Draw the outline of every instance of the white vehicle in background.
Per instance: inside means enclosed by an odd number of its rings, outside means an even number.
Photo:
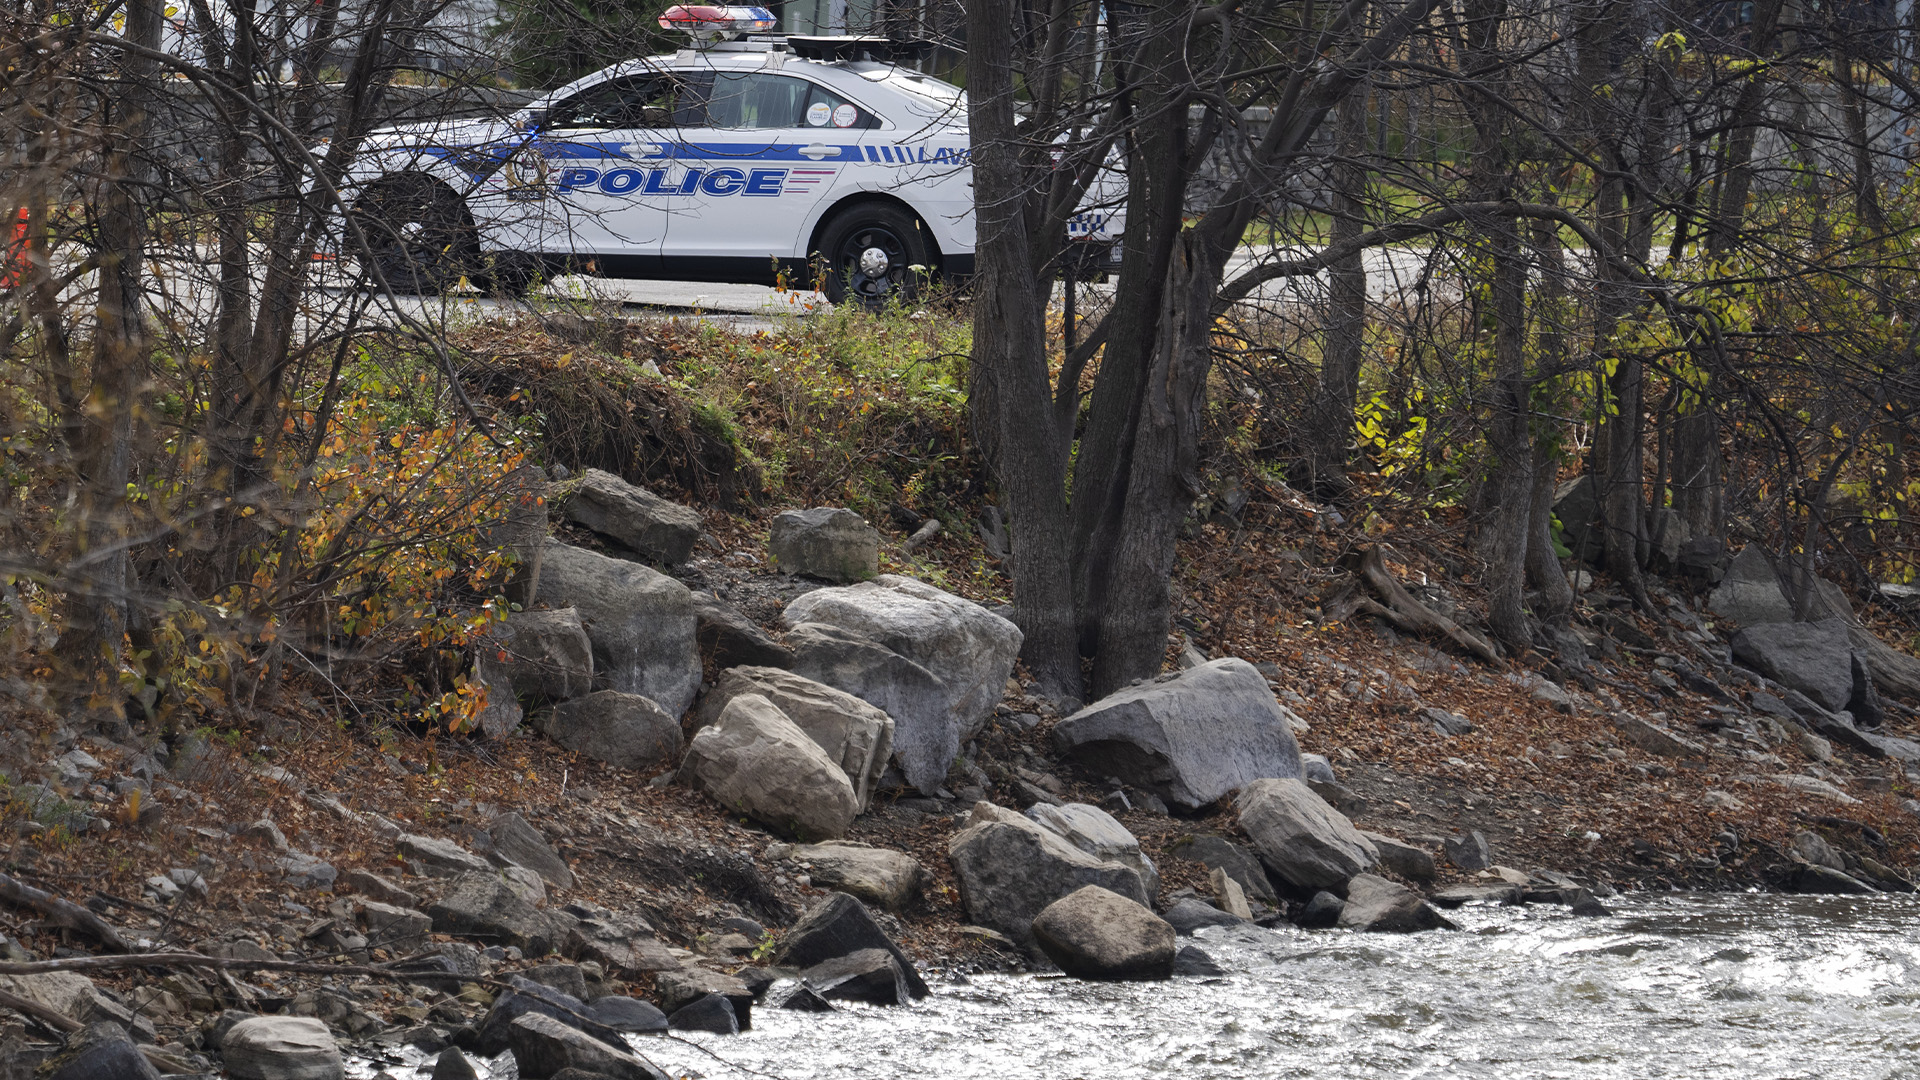
[[[760,36],[775,23],[765,8],[676,6],[659,17],[662,27],[689,30],[694,43],[674,54],[622,62],[545,95],[506,119],[412,125],[371,134],[342,191],[388,285],[402,292],[435,292],[460,280],[512,294],[540,274],[582,272],[611,277],[823,286],[830,299],[875,304],[912,295],[933,275],[964,279],[973,269],[975,236],[966,99],[961,89],[902,65],[925,51],[926,43],[859,37]],[[1069,239],[1102,262],[1118,262],[1123,180],[1105,173],[1069,227]]]

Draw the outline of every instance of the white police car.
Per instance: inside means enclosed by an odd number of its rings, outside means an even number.
[[[911,296],[936,273],[962,278],[973,270],[975,236],[966,101],[961,89],[902,66],[926,45],[865,37],[745,36],[775,25],[766,8],[676,6],[660,16],[661,26],[691,31],[695,44],[672,55],[623,62],[569,84],[505,119],[396,127],[371,134],[342,189],[376,264],[395,290],[432,293],[465,277],[480,287],[515,293],[540,273],[582,272],[611,277],[822,285],[831,299],[877,303],[891,296]],[[1079,245],[1117,260],[1123,183],[1104,173],[1068,232]]]

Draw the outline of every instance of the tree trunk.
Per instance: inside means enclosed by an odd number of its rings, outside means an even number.
[[[1354,432],[1354,413],[1363,348],[1367,298],[1367,277],[1361,250],[1329,267],[1329,297],[1317,394],[1307,418],[1307,463],[1309,479],[1316,488],[1338,492],[1346,488],[1345,469]],[[1357,91],[1343,100],[1336,112],[1338,160],[1333,170],[1332,223],[1328,242],[1335,248],[1358,237],[1366,229],[1364,194],[1366,171],[1359,159],[1365,148],[1366,94]]]

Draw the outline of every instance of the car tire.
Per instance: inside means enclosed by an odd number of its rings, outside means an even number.
[[[480,269],[478,235],[457,194],[434,178],[416,174],[407,174],[376,182],[354,203],[353,212],[369,249],[370,261],[394,293],[402,295],[437,295]]]
[[[894,300],[910,302],[917,298],[933,266],[933,247],[920,221],[907,211],[891,205],[871,203],[851,207],[838,213],[823,230],[818,251],[824,263],[824,292],[835,305],[852,302],[876,311]]]

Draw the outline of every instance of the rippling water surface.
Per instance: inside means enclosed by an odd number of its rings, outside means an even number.
[[[849,1007],[828,1015],[755,1009],[753,1032],[732,1038],[697,1036],[698,1044],[636,1038],[635,1047],[672,1074],[731,1080],[772,1076],[790,1080],[956,1080],[1047,1080],[1427,1077],[1552,1078],[1920,1078],[1920,903],[1910,898],[1676,895],[1617,899],[1610,919],[1574,919],[1558,908],[1470,909],[1455,914],[1464,932],[1397,936],[1239,928],[1208,928],[1195,939],[1231,975],[1148,984],[1099,984],[1049,977],[981,976],[964,985],[935,984],[933,997],[908,1009]]]

